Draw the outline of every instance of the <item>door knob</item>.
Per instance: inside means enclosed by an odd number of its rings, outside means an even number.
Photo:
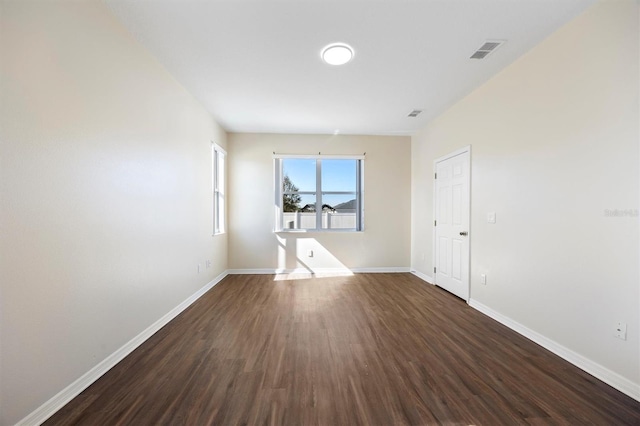
[[[464,231],[463,231],[458,234],[462,236],[467,236],[468,234],[468,232]]]

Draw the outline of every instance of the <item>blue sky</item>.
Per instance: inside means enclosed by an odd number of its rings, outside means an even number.
[[[357,160],[333,159],[322,159],[322,188],[323,192],[332,191],[345,191],[356,192],[356,174]],[[299,191],[316,191],[316,180],[315,159],[283,159],[283,174],[288,175],[294,185],[298,187]],[[348,196],[347,200],[355,197]],[[325,202],[328,202],[325,196]]]
[[[322,188],[323,192],[337,191],[345,191],[356,192],[356,174],[357,160],[329,159],[322,159]],[[312,159],[283,159],[283,174],[288,176],[299,191],[316,191],[316,169],[315,164],[316,160]],[[347,202],[355,198],[355,194],[325,194],[322,199],[322,203],[334,206]],[[302,195],[301,198],[300,206],[316,203],[316,195]]]

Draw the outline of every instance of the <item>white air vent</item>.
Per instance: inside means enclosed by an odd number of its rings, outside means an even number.
[[[474,59],[482,59],[486,57],[490,52],[488,51],[477,51],[469,58]]]
[[[501,42],[486,42],[477,50],[484,51],[492,51],[498,47],[499,45],[500,47]]]
[[[485,41],[481,47],[469,57],[472,59],[482,59],[489,55],[489,54],[493,52],[500,46],[506,42],[505,40],[493,40],[489,41]]]
[[[412,110],[408,115],[408,117],[412,117],[414,118],[418,116],[422,111],[423,110]]]

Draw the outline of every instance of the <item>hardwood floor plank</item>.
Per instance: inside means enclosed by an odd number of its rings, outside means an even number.
[[[408,274],[357,274],[353,276],[281,280],[268,275],[230,275],[47,421],[48,425],[415,425],[563,425],[567,424],[640,425],[640,404],[516,333],[466,305],[463,301]]]

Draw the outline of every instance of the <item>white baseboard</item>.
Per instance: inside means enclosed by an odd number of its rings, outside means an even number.
[[[410,267],[374,267],[372,268],[353,268],[350,270],[354,273],[406,273],[410,272]]]
[[[637,384],[571,350],[511,319],[472,299],[468,302],[470,306],[515,331],[564,359],[572,364],[634,399],[640,402],[640,385]]]
[[[433,277],[430,276],[416,270],[413,270],[413,268],[410,272],[423,280],[428,283],[434,285],[434,282]]]
[[[277,270],[273,269],[270,269],[267,268],[263,269],[230,269],[227,271],[229,275],[240,275],[245,274],[249,275],[256,274],[275,274]],[[309,272],[307,271],[305,270],[305,272]]]
[[[286,269],[281,268],[273,269],[232,269],[228,270],[229,275],[244,274],[330,274],[334,273],[338,274],[343,273],[403,273],[410,272],[410,268],[406,267],[373,267],[371,268],[312,268],[308,269],[304,268]]]
[[[117,364],[139,346],[193,303],[224,278],[227,276],[227,271],[225,271],[166,314],[90,370],[57,394],[16,424],[16,426],[35,426],[40,425]]]

